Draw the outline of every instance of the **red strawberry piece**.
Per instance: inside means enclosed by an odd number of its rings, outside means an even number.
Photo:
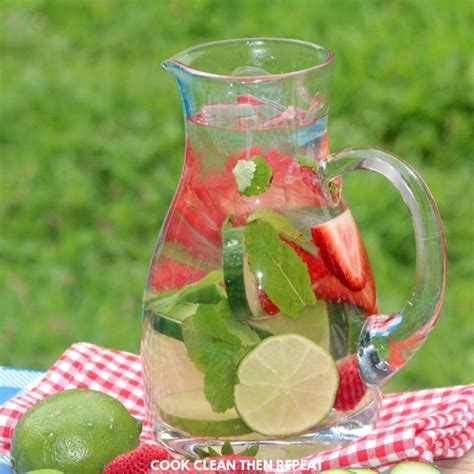
[[[320,256],[311,253],[292,241],[285,239],[281,239],[294,249],[307,266],[312,285],[313,290],[318,298],[332,303],[347,302],[355,305],[365,310],[367,315],[377,314],[375,285],[372,274],[369,270],[365,287],[360,291],[351,291],[340,282],[330,271]]]
[[[354,409],[362,399],[366,393],[367,389],[360,376],[358,369],[357,355],[353,354],[337,362],[337,367],[339,375],[339,384],[334,405],[335,410],[347,411]]]
[[[156,445],[143,444],[131,451],[125,453],[119,456],[106,465],[101,474],[147,474],[150,470],[152,461],[170,460],[172,457],[164,448]]]
[[[154,290],[161,291],[180,288],[188,284],[194,283],[204,277],[207,273],[206,271],[174,260],[164,256],[161,256],[158,262],[153,262],[151,268],[149,280],[149,284]]]
[[[189,190],[182,194],[176,202],[176,208],[180,213],[193,228],[206,239],[214,245],[220,245],[221,241],[221,227],[225,218],[225,214],[218,213],[216,205],[210,200],[206,203],[203,203],[196,194]]]
[[[359,291],[363,289],[367,280],[367,275],[370,271],[370,267],[367,255],[364,247],[356,224],[350,209],[346,209],[342,214],[326,222],[312,227],[311,231],[312,237],[316,245],[320,250],[321,256],[327,266],[336,277],[349,289],[355,291]]]
[[[273,172],[273,178],[271,188],[278,188],[285,193],[285,208],[311,207],[318,207],[324,204],[325,200],[320,189],[317,176],[311,169],[301,166],[294,157],[282,154],[274,149],[270,149],[266,156],[267,162],[271,165]]]
[[[249,469],[256,460],[256,458],[248,456],[242,456],[238,454],[229,454],[231,455],[226,455],[215,458],[209,458],[220,464],[221,462],[226,463],[228,462],[229,469],[219,469],[215,470],[215,474],[225,474],[229,473],[236,474],[265,474],[264,470]]]
[[[249,104],[254,106],[258,106],[263,104],[261,101],[254,96],[250,94],[242,94],[237,97],[237,104]]]
[[[327,275],[331,274],[322,260],[318,255],[315,255],[304,249],[293,241],[289,240],[283,238],[282,240],[290,246],[306,264],[312,284],[319,281]]]
[[[324,277],[314,282],[313,283],[312,288],[318,299],[322,299],[326,301],[334,303],[345,302],[353,304],[365,310],[366,314],[369,315],[377,314],[376,295],[374,282],[371,272],[368,276],[368,279],[364,288],[359,291],[352,291],[347,288],[333,275],[329,273]]]
[[[280,311],[278,307],[272,302],[266,293],[263,289],[259,289],[258,292],[258,296],[260,304],[263,310],[269,315],[275,315],[279,313]]]
[[[320,185],[319,178],[313,169],[306,167],[301,167],[300,173],[303,181],[310,190],[315,194],[322,197],[322,191]]]
[[[265,156],[263,149],[258,146],[254,145],[253,147],[247,148],[242,149],[239,155],[238,160],[246,159],[250,159],[255,156]]]
[[[207,239],[193,227],[189,223],[176,209],[168,217],[164,227],[165,240],[181,244],[186,252],[197,259],[202,259],[211,262],[216,262],[220,261],[221,251],[220,245],[215,245]]]

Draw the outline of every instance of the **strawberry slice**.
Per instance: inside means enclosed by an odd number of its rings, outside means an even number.
[[[290,246],[298,255],[304,262],[307,266],[310,278],[313,285],[320,280],[330,274],[330,273],[323,261],[319,256],[320,255],[315,255],[304,249],[293,241],[283,238],[281,239]]]
[[[286,239],[281,239],[294,249],[307,266],[312,285],[313,290],[317,298],[333,303],[345,302],[353,304],[363,309],[367,315],[377,314],[375,283],[371,272],[369,271],[367,275],[367,280],[363,289],[359,291],[352,291],[343,285],[330,271],[323,260],[319,255],[315,255],[304,249],[294,242]]]
[[[250,94],[242,94],[237,97],[236,103],[239,104],[249,104],[255,106],[259,106],[264,104],[258,99],[254,96]]]
[[[353,354],[337,362],[337,367],[339,375],[339,384],[334,405],[335,410],[347,411],[354,409],[362,399],[366,393],[367,389],[360,376],[358,369],[357,355]]]
[[[197,230],[175,209],[168,217],[164,226],[165,237],[166,241],[177,243],[183,246],[186,252],[196,258],[211,262],[215,262],[219,261],[221,252],[220,245],[215,245],[207,239]]]
[[[204,277],[207,273],[206,271],[186,264],[178,262],[162,255],[158,262],[153,262],[151,267],[149,279],[149,284],[155,291],[162,291],[181,288],[186,285],[194,283]]]
[[[364,247],[356,224],[350,209],[346,209],[342,214],[326,222],[312,227],[311,232],[313,240],[320,251],[321,256],[327,266],[334,275],[349,289],[355,291],[359,291],[363,289],[367,281],[367,276],[370,271],[370,267],[367,255]]]
[[[272,302],[266,293],[263,289],[258,289],[258,296],[260,304],[262,308],[267,314],[272,316],[278,314],[280,311],[278,307]]]
[[[225,214],[220,214],[216,212],[216,207],[212,205],[212,201],[204,204],[190,189],[176,201],[176,208],[189,224],[195,230],[213,245],[220,245],[221,241],[221,227],[225,218]]]
[[[352,291],[347,288],[333,275],[329,273],[322,278],[313,282],[312,287],[314,292],[318,298],[333,303],[345,302],[353,304],[361,308],[365,311],[367,316],[373,315],[378,313],[376,301],[376,294],[374,281],[371,273],[369,273],[366,284],[362,290],[358,291]]]
[[[106,465],[101,474],[147,474],[151,468],[152,461],[170,460],[174,458],[162,447],[154,445],[144,444],[131,451],[125,453],[119,456]]]

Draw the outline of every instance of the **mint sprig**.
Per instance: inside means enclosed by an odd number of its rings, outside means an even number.
[[[291,247],[281,241],[278,231],[269,223],[261,220],[257,220],[247,225],[245,233],[246,247],[250,268],[257,279],[258,283],[267,294],[273,303],[284,313],[289,316],[298,317],[304,307],[316,304],[316,298],[311,287],[311,281],[305,264]]]
[[[206,303],[207,304],[217,303],[225,297],[225,291],[218,285],[223,279],[223,272],[217,270],[209,273],[196,283],[188,285],[178,290],[167,291],[152,295],[145,303],[145,308],[150,311],[157,314],[171,315],[172,311],[177,305],[186,304]]]
[[[201,304],[193,315],[185,319],[182,324],[182,334],[189,358],[204,375],[204,393],[214,411],[220,413],[234,406],[233,387],[236,382],[236,372],[238,363],[245,354],[260,341],[258,334],[248,327],[232,319],[231,312],[226,299],[217,304],[211,305]]]
[[[251,196],[260,194],[267,190],[271,182],[272,176],[272,168],[264,158],[258,155],[249,160],[239,160],[232,171],[235,178],[239,192],[242,196]]]

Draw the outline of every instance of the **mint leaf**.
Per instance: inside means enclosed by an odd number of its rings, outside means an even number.
[[[236,380],[236,372],[239,361],[246,353],[260,341],[258,334],[247,326],[232,319],[231,312],[226,299],[220,303],[213,305],[201,304],[193,315],[185,319],[182,324],[182,334],[189,358],[204,375],[204,394],[215,412],[222,412],[234,406],[233,390]]]
[[[261,220],[257,220],[248,224],[245,233],[246,247],[250,268],[256,277],[258,283],[277,307],[288,316],[297,317],[305,306],[316,304],[316,299],[311,287],[311,283],[307,268],[304,263],[292,248],[281,241],[277,230],[269,223]]]
[[[221,450],[221,454],[223,455],[227,455],[234,454],[234,452],[233,448],[231,444],[227,439],[223,444]]]
[[[257,220],[261,220],[267,222],[273,226],[279,233],[293,240],[308,243],[310,243],[310,241],[304,237],[304,235],[282,214],[272,210],[264,209],[255,211],[248,219],[248,222],[252,222]]]
[[[208,366],[205,372],[204,381],[204,394],[212,406],[215,412],[222,412],[234,406],[234,400],[233,396],[234,386],[236,382],[236,367],[240,358],[243,354],[243,352],[237,360],[233,349],[224,345],[219,345],[215,344],[214,349],[218,348]]]
[[[146,309],[158,314],[170,315],[173,309],[177,304],[184,303],[199,303],[210,304],[220,302],[225,296],[225,291],[218,285],[223,279],[223,272],[215,270],[209,273],[196,283],[186,286],[179,290],[163,292],[157,295],[155,294],[148,299],[145,304]]]
[[[254,457],[257,455],[259,448],[259,444],[258,442],[250,446],[237,454],[241,455],[239,456],[245,456]]]
[[[242,194],[247,188],[251,186],[252,182],[257,166],[255,162],[251,160],[239,160],[233,169],[232,172],[234,176],[240,193]]]
[[[317,173],[319,166],[319,162],[315,159],[310,157],[304,156],[297,156],[296,159],[300,165],[306,167],[310,168],[315,172]]]
[[[249,160],[239,160],[235,166],[232,172],[236,180],[240,194],[246,196],[251,196],[260,194],[267,190],[270,184],[272,177],[272,168],[262,156],[255,156]]]

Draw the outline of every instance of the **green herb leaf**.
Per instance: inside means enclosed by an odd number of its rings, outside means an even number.
[[[204,391],[207,399],[215,412],[222,412],[234,406],[233,387],[236,381],[236,371],[238,362],[248,351],[260,341],[259,335],[247,326],[232,319],[231,311],[225,299],[221,303],[213,305],[202,304],[197,308],[196,313],[183,321],[182,326],[182,335],[189,357],[199,370],[204,373]]]
[[[250,446],[237,454],[244,456],[254,457],[257,455],[259,448],[259,444],[258,442]]]
[[[249,160],[239,160],[232,171],[236,180],[240,194],[246,196],[251,196],[260,194],[267,190],[270,184],[272,177],[272,168],[264,158],[260,156],[255,156]]]
[[[248,222],[253,222],[257,220],[261,220],[267,222],[273,226],[279,233],[284,235],[292,240],[298,241],[306,243],[311,243],[285,216],[278,212],[272,210],[264,209],[255,211],[248,219]]]
[[[227,439],[222,446],[221,451],[222,455],[230,455],[235,453],[231,444]]]
[[[196,283],[186,286],[179,290],[163,292],[153,296],[148,299],[145,304],[146,309],[158,314],[171,315],[174,307],[181,303],[196,303],[211,304],[219,302],[226,296],[224,290],[218,285],[223,279],[222,271],[215,270],[209,273]]]
[[[297,317],[303,308],[316,303],[316,299],[311,287],[311,283],[307,268],[305,264],[291,247],[282,242],[276,229],[267,222],[259,220],[249,223],[245,232],[245,238],[250,268],[256,277],[259,284],[276,306],[288,316]]]
[[[201,448],[195,446],[194,451],[201,459],[205,459],[205,458],[210,456],[210,454],[205,450]]]
[[[319,162],[313,158],[305,156],[297,156],[296,159],[300,165],[306,167],[310,168],[314,171],[317,172],[319,167]]]
[[[211,447],[209,447],[208,450],[209,455],[213,457],[220,457],[220,455],[216,450]]]

